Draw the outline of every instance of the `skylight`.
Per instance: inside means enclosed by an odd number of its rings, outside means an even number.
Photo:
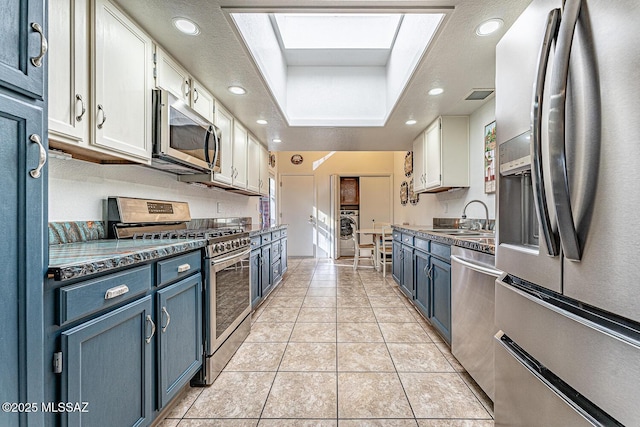
[[[393,13],[363,13],[357,10],[347,13],[319,13],[317,9],[306,13],[265,13],[261,11],[232,11],[230,15],[272,94],[290,126],[375,127],[384,125],[444,19],[445,9],[437,11],[402,13],[398,10]]]
[[[285,49],[391,49],[402,18],[401,14],[327,14],[319,13],[297,14],[274,14],[275,22],[277,26]]]

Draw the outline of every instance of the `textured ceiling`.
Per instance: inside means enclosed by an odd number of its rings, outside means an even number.
[[[257,0],[157,0],[151,1],[129,0],[115,0],[119,5],[166,50],[171,54],[254,134],[273,151],[407,150],[413,139],[439,115],[470,114],[484,102],[463,100],[474,88],[494,88],[495,66],[495,44],[531,0],[351,1],[317,0],[284,0],[269,2]],[[403,8],[453,7],[439,34],[425,55],[384,127],[362,128],[292,127],[287,125],[255,65],[224,11],[228,8],[258,8],[268,13],[280,8],[302,8],[348,8],[399,10]],[[172,26],[171,19],[178,16],[190,18],[200,26],[202,32],[196,37],[180,34]],[[475,27],[488,18],[500,18],[506,23],[498,32],[487,37],[475,36]],[[229,85],[241,85],[249,92],[243,96],[232,95],[226,90]],[[444,87],[445,93],[436,97],[428,96],[426,91],[435,86]],[[411,127],[404,124],[410,117],[418,121]],[[255,121],[260,118],[268,120],[268,125],[258,125]],[[272,138],[280,138],[283,142],[279,144],[271,143]]]

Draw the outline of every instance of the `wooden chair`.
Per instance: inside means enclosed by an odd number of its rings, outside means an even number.
[[[386,275],[386,265],[392,263],[393,249],[393,236],[391,227],[387,225],[382,227],[380,237],[378,251],[378,263],[382,265],[383,277],[387,276]]]
[[[375,250],[375,244],[360,244],[359,239],[359,235],[356,228],[353,226],[352,238],[354,242],[355,251],[354,258],[354,264],[353,266],[354,270],[358,268],[360,258],[370,258],[372,262],[374,269],[375,267],[375,260],[374,256]],[[369,255],[361,256],[361,251],[364,250],[369,251]]]

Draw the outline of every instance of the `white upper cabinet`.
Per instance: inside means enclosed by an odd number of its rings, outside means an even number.
[[[469,121],[467,116],[444,116],[439,118],[434,122],[415,140],[413,145],[414,151],[413,155],[414,167],[414,192],[438,192],[447,190],[451,188],[469,187]]]
[[[238,122],[234,120],[233,141],[233,183],[232,181],[233,186],[242,189],[247,189],[247,163],[248,155],[247,157],[248,134],[246,129]]]
[[[215,101],[213,96],[201,85],[196,81],[192,79],[192,108],[208,120],[212,122],[214,121],[214,113]]]
[[[259,162],[260,176],[259,193],[264,196],[269,196],[269,153],[266,147],[260,144],[260,155]]]
[[[247,178],[247,190],[253,192],[258,193],[260,189],[260,181],[261,177],[260,172],[260,164],[261,154],[260,149],[261,145],[253,135],[248,135],[248,143]]]
[[[221,171],[214,174],[214,181],[224,184],[231,185],[233,182],[234,169],[233,168],[233,116],[216,101],[215,108],[215,117],[214,124],[220,129],[222,136],[220,143],[220,161]]]
[[[157,88],[167,90],[184,102],[205,118],[211,122],[214,122],[214,110],[215,102],[214,98],[201,84],[191,77],[187,71],[161,48],[155,45],[155,84]]]
[[[98,146],[133,156],[146,163],[150,163],[152,146],[151,133],[151,91],[153,79],[152,72],[153,61],[152,54],[152,41],[146,34],[112,4],[105,0],[95,0],[93,13],[94,41],[92,52],[92,66],[93,72],[91,114],[94,120],[92,142]]]
[[[424,140],[425,136],[425,132],[422,132],[413,142],[413,181],[414,183],[413,188],[415,193],[424,191],[426,187],[426,175],[424,157],[425,159],[425,145]]]
[[[55,140],[72,144],[88,145],[89,121],[88,103],[89,99],[88,42],[88,5],[87,0],[50,0],[49,5],[49,44],[51,48],[48,53],[50,82],[49,86],[48,109],[49,138]]]
[[[179,99],[189,105],[190,101],[191,87],[189,73],[161,49],[156,46],[155,51],[155,67],[156,87],[166,90],[170,92]]]

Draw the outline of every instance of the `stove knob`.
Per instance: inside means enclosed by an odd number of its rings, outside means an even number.
[[[228,242],[225,244],[225,248],[228,250],[232,249],[231,248],[231,244],[232,243]]]
[[[216,245],[216,251],[221,252],[225,251],[224,250],[224,244],[220,243]]]

